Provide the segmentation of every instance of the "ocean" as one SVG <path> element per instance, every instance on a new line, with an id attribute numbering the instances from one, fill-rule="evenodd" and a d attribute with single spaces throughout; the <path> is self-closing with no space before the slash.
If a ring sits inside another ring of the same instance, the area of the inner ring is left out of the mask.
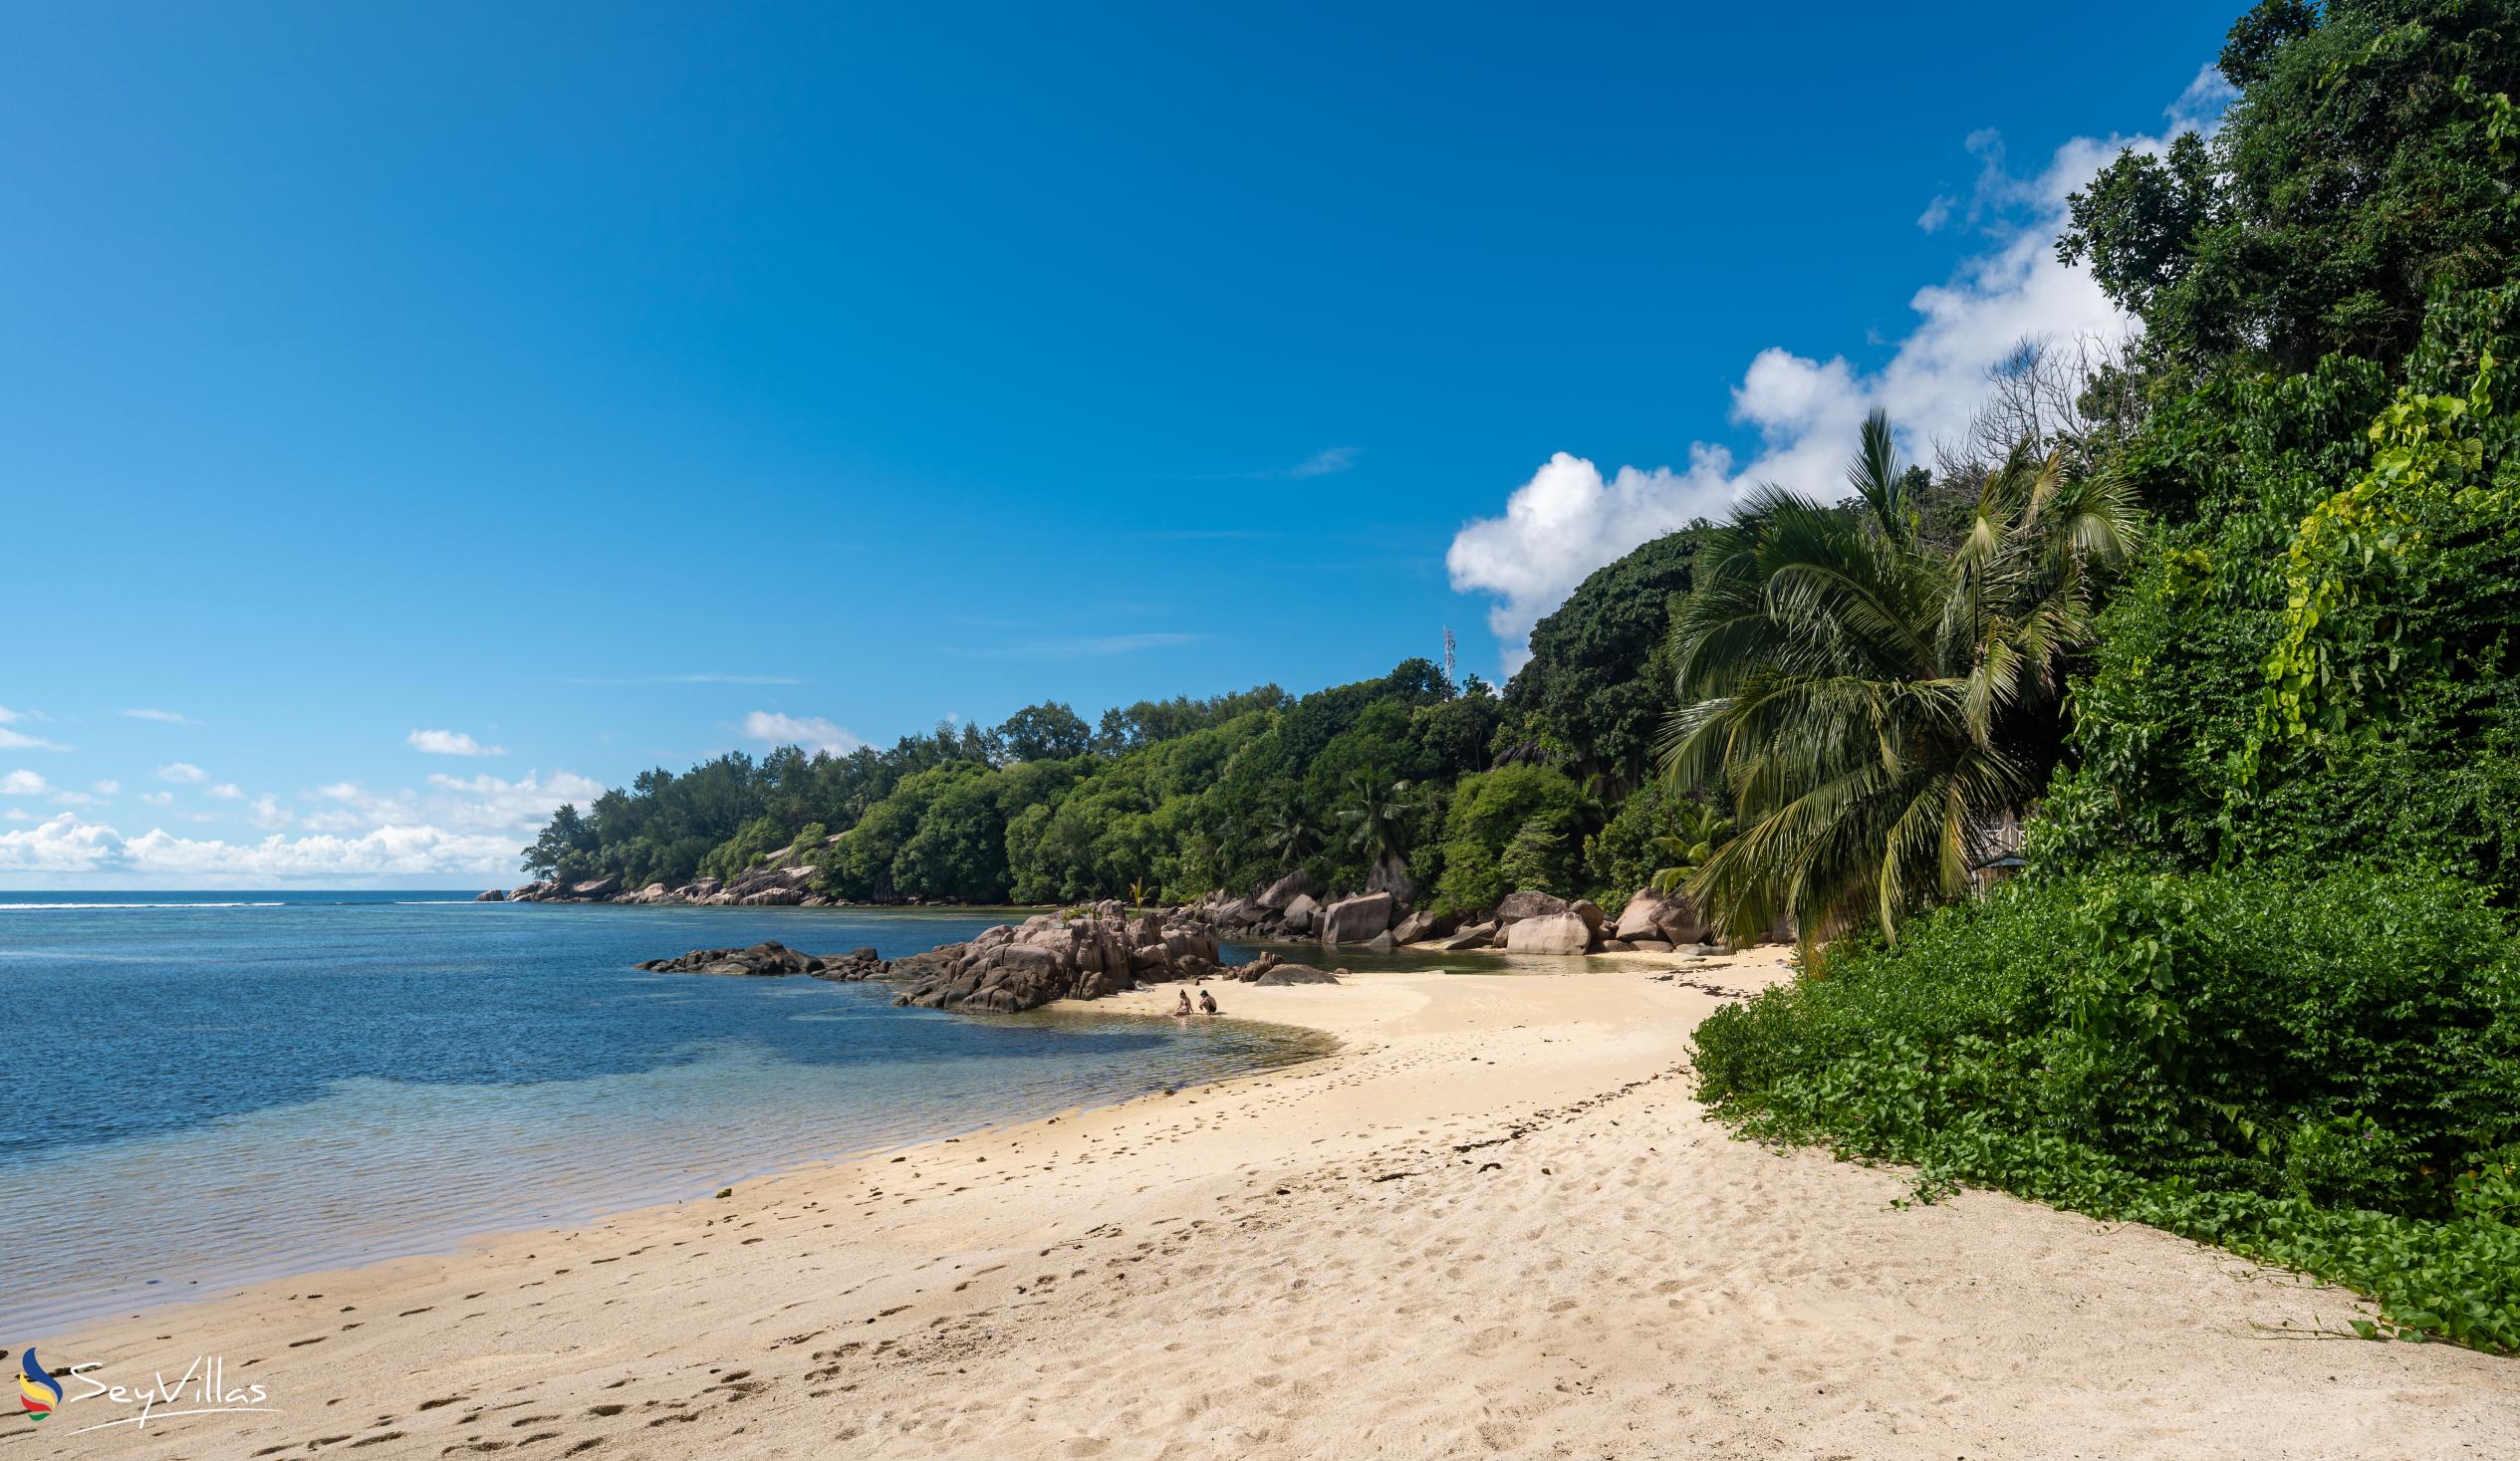
<path id="1" fill-rule="evenodd" d="M 888 985 L 643 973 L 635 961 L 770 938 L 818 954 L 872 945 L 890 958 L 965 937 L 1012 915 L 981 910 L 735 909 L 472 903 L 467 892 L 0 893 L 0 982 L 11 1014 L 0 1124 L 0 1346 L 29 1342 L 79 1320 L 209 1295 L 247 1281 L 454 1247 L 473 1234 L 577 1221 L 632 1206 L 699 1196 L 764 1173 L 1305 1060 L 1327 1043 L 1280 1027 L 1058 1012 L 986 1019 L 891 1007 Z"/>

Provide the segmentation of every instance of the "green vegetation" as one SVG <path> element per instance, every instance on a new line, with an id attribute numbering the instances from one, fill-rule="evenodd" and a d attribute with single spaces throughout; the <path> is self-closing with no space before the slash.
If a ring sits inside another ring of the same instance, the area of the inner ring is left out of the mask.
<path id="1" fill-rule="evenodd" d="M 2110 471 L 2071 471 L 2064 447 L 2040 455 L 2025 441 L 1983 479 L 1959 541 L 1947 550 L 1925 542 L 1920 481 L 1897 463 L 1888 419 L 1877 412 L 1865 425 L 1862 452 L 1848 471 L 1858 506 L 1834 509 L 1781 489 L 1761 489 L 1731 522 L 1707 535 L 1697 585 L 1672 623 L 1670 654 L 1687 708 L 1674 717 L 1666 768 L 1680 786 L 1721 786 L 1735 806 L 1740 827 L 1691 879 L 1734 934 L 1751 937 L 1787 918 L 1811 940 L 1871 917 L 1889 931 L 1902 910 L 1965 893 L 1983 829 L 2028 802 L 2054 759 L 2064 656 L 2087 632 L 2097 571 L 2126 557 L 2134 513 L 2125 484 Z"/>
<path id="2" fill-rule="evenodd" d="M 2520 1348 L 2520 966 L 2504 917 L 2456 879 L 2356 869 L 2309 881 L 2288 873 L 2112 872 L 2024 881 L 1911 924 L 1894 947 L 1861 934 L 1831 949 L 1826 972 L 1712 1016 L 1696 1033 L 1701 1094 L 1761 1137 L 1823 1142 L 1848 1155 L 1915 1164 L 1923 1197 L 1963 1180 L 1997 1186 L 2110 1220 L 2135 1219 L 2344 1283 L 2377 1298 L 2390 1331 L 2433 1332 L 2485 1347 Z"/>
<path id="3" fill-rule="evenodd" d="M 1668 702 L 1595 672 L 1599 644 L 1618 642 L 1649 655 L 1667 620 L 1666 589 L 1689 556 L 1689 538 L 1673 534 L 1594 577 L 1583 597 L 1631 618 L 1647 596 L 1654 615 L 1598 633 L 1567 609 L 1552 620 L 1578 658 L 1542 651 L 1503 697 L 1473 676 L 1454 686 L 1431 661 L 1408 659 L 1385 677 L 1293 697 L 1273 686 L 1203 701 L 1149 702 L 1107 713 L 1096 728 L 1064 704 L 1028 706 L 995 728 L 954 727 L 838 757 L 784 748 L 759 759 L 734 753 L 678 775 L 658 768 L 583 810 L 564 807 L 524 857 L 536 874 L 585 879 L 618 873 L 629 886 L 730 877 L 771 860 L 816 866 L 819 890 L 856 900 L 1070 903 L 1141 891 L 1179 901 L 1219 887 L 1246 890 L 1300 865 L 1333 887 L 1408 886 L 1469 909 L 1502 896 L 1508 844 L 1535 819 L 1543 820 L 1509 867 L 1519 884 L 1619 901 L 1638 884 L 1588 886 L 1586 851 L 1600 841 L 1612 813 L 1531 748 L 1548 738 L 1537 712 L 1508 707 L 1521 694 L 1580 724 L 1650 724 Z M 1626 878 L 1637 859 L 1602 856 L 1598 870 Z M 1650 587 L 1636 589 L 1640 563 L 1655 565 Z M 1467 859 L 1457 877 L 1446 873 L 1456 850 Z"/>
<path id="4" fill-rule="evenodd" d="M 2520 944 L 2513 938 L 2520 769 L 2512 656 L 2520 646 L 2520 465 L 2506 374 L 2520 342 L 2515 135 L 2508 97 L 2520 77 L 2520 6 L 2508 0 L 2267 0 L 2235 26 L 2221 67 L 2241 95 L 2218 133 L 2119 160 L 2079 197 L 2062 247 L 2145 323 L 2143 346 L 2085 378 L 2077 415 L 2104 426 L 2029 439 L 2066 483 L 2114 483 L 2148 514 L 2136 555 L 2114 582 L 2088 580 L 2040 645 L 2065 694 L 2017 693 L 1987 736 L 1954 709 L 1927 716 L 1914 685 L 1860 663 L 1831 723 L 1810 705 L 1725 747 L 1731 778 L 1747 831 L 1694 880 L 1736 922 L 1782 904 L 1847 934 L 1809 956 L 1798 980 L 1708 1020 L 1696 1037 L 1702 1091 L 1716 1110 L 1754 1134 L 1917 1165 L 1920 1199 L 1975 1181 L 2112 1219 L 2136 1219 L 2360 1289 L 2381 1307 L 2358 1331 L 2520 1350 Z M 1999 760 L 1940 820 L 1938 865 L 1909 870 L 1880 818 L 1862 821 L 1863 849 L 1829 843 L 1815 814 L 1776 839 L 1814 849 L 1802 862 L 1757 849 L 1760 810 L 1858 768 L 1881 785 L 1974 758 Z M 2026 825 L 2026 870 L 1983 898 L 1952 877 L 1952 842 L 2016 818 Z M 1909 609 L 1820 618 L 1826 596 L 1769 582 L 1768 616 L 1808 613 L 1832 653 L 1926 620 Z M 1794 667 L 1788 650 L 1703 635 L 1688 644 L 1729 694 Z M 2001 664 L 1991 640 L 1923 664 L 1953 686 Z M 1857 926 L 1827 890 L 1870 895 L 1877 917 Z"/>

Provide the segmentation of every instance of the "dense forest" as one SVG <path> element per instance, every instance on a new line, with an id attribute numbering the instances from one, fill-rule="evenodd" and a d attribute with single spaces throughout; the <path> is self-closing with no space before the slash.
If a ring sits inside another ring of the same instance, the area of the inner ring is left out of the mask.
<path id="1" fill-rule="evenodd" d="M 1755 1133 L 1914 1164 L 1923 1200 L 1970 1181 L 2166 1228 L 2350 1284 L 2380 1301 L 2361 1329 L 2520 1349 L 2520 471 L 2512 363 L 2520 351 L 2520 0 L 2265 0 L 2234 24 L 2218 67 L 2238 97 L 2216 126 L 2119 157 L 2076 195 L 2059 247 L 2142 326 L 2127 345 L 2032 340 L 1994 376 L 1976 429 L 1912 464 L 1878 417 L 1850 447 L 1847 483 L 1784 483 L 1598 572 L 1533 633 L 1531 659 L 1500 692 L 1410 659 L 1384 678 L 1293 697 L 1277 689 L 1112 710 L 1092 725 L 1061 704 L 849 757 L 731 757 L 564 811 L 527 855 L 537 871 L 671 881 L 818 845 L 825 887 L 846 897 L 1052 901 L 1136 891 L 1177 899 L 1307 866 L 1335 888 L 1405 880 L 1434 905 L 1467 911 L 1523 886 L 1617 902 L 1647 882 L 1686 891 L 1737 937 L 1785 926 L 1803 943 L 1798 979 L 1708 1020 L 1697 1036 L 1702 1094 Z"/>

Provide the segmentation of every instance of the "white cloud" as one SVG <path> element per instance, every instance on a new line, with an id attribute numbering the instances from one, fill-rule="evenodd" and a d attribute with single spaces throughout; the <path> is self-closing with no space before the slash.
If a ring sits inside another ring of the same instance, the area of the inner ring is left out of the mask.
<path id="1" fill-rule="evenodd" d="M 351 882 L 439 876 L 458 883 L 503 881 L 518 875 L 518 847 L 564 802 L 587 803 L 603 793 L 600 783 L 563 770 L 546 776 L 531 772 L 515 781 L 485 775 L 466 779 L 433 774 L 426 792 L 403 791 L 378 798 L 347 781 L 322 790 L 341 805 L 295 822 L 303 835 L 289 838 L 277 832 L 294 818 L 275 796 L 255 797 L 244 809 L 256 828 L 272 835 L 248 842 L 184 838 L 158 828 L 128 839 L 114 828 L 64 813 L 30 828 L 0 834 L 0 873 L 113 874 L 151 886 L 221 884 L 249 886 L 278 881 Z"/>
<path id="2" fill-rule="evenodd" d="M 1351 446 L 1334 446 L 1326 449 L 1288 469 L 1287 476 L 1300 479 L 1343 473 L 1353 469 L 1359 453 L 1358 448 Z"/>
<path id="3" fill-rule="evenodd" d="M 783 713 L 756 710 L 746 716 L 742 727 L 743 735 L 769 745 L 797 745 L 809 751 L 822 751 L 844 756 L 864 746 L 866 742 L 848 730 L 820 717 L 792 717 Z"/>
<path id="4" fill-rule="evenodd" d="M 211 798 L 230 801 L 246 801 L 245 793 L 234 783 L 224 783 L 210 787 L 206 794 Z"/>
<path id="5" fill-rule="evenodd" d="M 34 820 L 31 814 L 21 808 L 13 806 L 0 813 L 0 820 L 23 823 Z"/>
<path id="6" fill-rule="evenodd" d="M 178 712 L 154 708 L 131 708 L 120 712 L 124 717 L 182 726 L 198 726 L 200 722 Z"/>
<path id="7" fill-rule="evenodd" d="M 366 796 L 359 782 L 342 781 L 317 788 L 317 795 L 326 799 L 347 802 L 362 800 Z"/>
<path id="8" fill-rule="evenodd" d="M 60 751 L 72 750 L 70 746 L 0 726 L 0 749 Z"/>
<path id="9" fill-rule="evenodd" d="M 1883 366 L 1868 373 L 1842 357 L 1817 358 L 1774 346 L 1756 355 L 1731 394 L 1731 418 L 1759 432 L 1759 451 L 1738 466 L 1720 446 L 1692 445 L 1687 469 L 1623 467 L 1610 476 L 1574 453 L 1559 452 L 1508 497 L 1503 515 L 1470 521 L 1455 536 L 1446 560 L 1454 590 L 1493 596 L 1488 624 L 1508 644 L 1506 668 L 1519 667 L 1528 631 L 1591 572 L 1696 516 L 1718 517 L 1750 486 L 1770 481 L 1828 499 L 1842 494 L 1842 472 L 1865 414 L 1877 407 L 1889 411 L 1910 458 L 1925 456 L 1933 440 L 1959 440 L 1988 391 L 1987 372 L 2026 337 L 2117 339 L 2136 327 L 2109 302 L 2086 270 L 2060 264 L 2052 246 L 2066 219 L 2067 197 L 2125 147 L 2157 152 L 2176 131 L 2208 125 L 2228 99 L 2204 73 L 2169 111 L 2171 125 L 2161 137 L 2077 138 L 2060 147 L 2041 171 L 2023 178 L 2006 170 L 2000 136 L 1986 130 L 1967 139 L 1982 168 L 1966 215 L 1985 222 L 1991 244 L 1944 283 L 1918 290 L 1909 302 L 1919 320 Z M 1938 196 L 1917 223 L 1931 230 L 1953 219 L 1962 201 Z"/>
<path id="10" fill-rule="evenodd" d="M 70 872 L 103 870 L 122 852 L 121 839 L 110 828 L 84 823 L 73 814 L 62 813 L 29 830 L 0 834 L 0 870 Z"/>
<path id="11" fill-rule="evenodd" d="M 0 795 L 15 796 L 33 796 L 46 794 L 50 789 L 43 776 L 28 770 L 19 769 L 0 777 Z"/>
<path id="12" fill-rule="evenodd" d="M 159 768 L 156 774 L 159 779 L 176 784 L 197 784 L 206 780 L 206 774 L 198 767 L 184 762 L 175 762 Z"/>
<path id="13" fill-rule="evenodd" d="M 425 730 L 414 728 L 406 738 L 407 743 L 419 751 L 430 754 L 469 757 L 489 757 L 506 755 L 506 748 L 479 743 L 470 734 L 445 730 Z"/>
<path id="14" fill-rule="evenodd" d="M 2222 74 L 2216 61 L 2203 63 L 2178 99 L 2163 111 L 2171 123 L 2169 130 L 2173 135 L 2182 130 L 2201 130 L 2209 132 L 2218 126 L 2225 112 L 2238 97 L 2238 92 Z"/>
<path id="15" fill-rule="evenodd" d="M 584 806 L 604 794 L 605 788 L 594 780 L 562 770 L 542 779 L 531 773 L 514 783 L 485 774 L 465 780 L 442 774 L 430 774 L 427 785 L 442 795 L 429 808 L 433 818 L 466 830 L 497 828 L 520 832 L 539 830 L 565 802 Z"/>
<path id="16" fill-rule="evenodd" d="M 123 872 L 159 885 L 185 885 L 206 880 L 249 884 L 261 881 L 340 881 L 441 874 L 494 881 L 514 874 L 518 862 L 514 838 L 503 834 L 463 835 L 431 827 L 378 828 L 357 837 L 314 836 L 291 839 L 276 835 L 251 843 L 187 839 L 157 829 L 126 840 L 111 826 L 85 822 L 67 812 L 30 829 L 0 834 L 0 871 L 86 874 Z"/>
<path id="17" fill-rule="evenodd" d="M 1594 463 L 1560 451 L 1509 498 L 1505 516 L 1469 524 L 1456 537 L 1445 560 L 1455 588 L 1499 594 L 1504 601 L 1489 611 L 1489 624 L 1500 636 L 1517 642 L 1588 574 L 1643 542 L 1679 528 L 1694 518 L 1720 516 L 1731 499 L 1730 457 L 1722 448 L 1700 445 L 1687 472 L 1624 467 L 1607 481 Z M 1517 643 L 1508 653 L 1508 672 L 1527 657 Z"/>
<path id="18" fill-rule="evenodd" d="M 174 793 L 149 790 L 140 794 L 140 800 L 149 805 L 162 808 L 171 806 L 175 800 Z"/>
<path id="19" fill-rule="evenodd" d="M 37 712 L 21 711 L 0 704 L 0 724 L 12 723 L 24 720 L 48 720 L 49 717 Z"/>
<path id="20" fill-rule="evenodd" d="M 50 800 L 56 805 L 75 807 L 97 806 L 101 799 L 91 794 L 72 790 L 64 790 L 55 793 Z"/>
<path id="21" fill-rule="evenodd" d="M 123 788 L 119 782 L 110 779 L 96 781 L 93 785 L 93 790 L 99 795 L 108 797 L 119 795 Z"/>

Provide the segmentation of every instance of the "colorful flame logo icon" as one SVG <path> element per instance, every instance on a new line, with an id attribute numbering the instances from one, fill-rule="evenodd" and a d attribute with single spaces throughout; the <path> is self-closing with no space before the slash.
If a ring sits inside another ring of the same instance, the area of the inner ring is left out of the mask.
<path id="1" fill-rule="evenodd" d="M 22 1355 L 19 1383 L 22 1407 L 31 1420 L 39 1422 L 49 1417 L 63 1400 L 63 1390 L 59 1382 L 39 1364 L 35 1348 L 29 1347 Z"/>

